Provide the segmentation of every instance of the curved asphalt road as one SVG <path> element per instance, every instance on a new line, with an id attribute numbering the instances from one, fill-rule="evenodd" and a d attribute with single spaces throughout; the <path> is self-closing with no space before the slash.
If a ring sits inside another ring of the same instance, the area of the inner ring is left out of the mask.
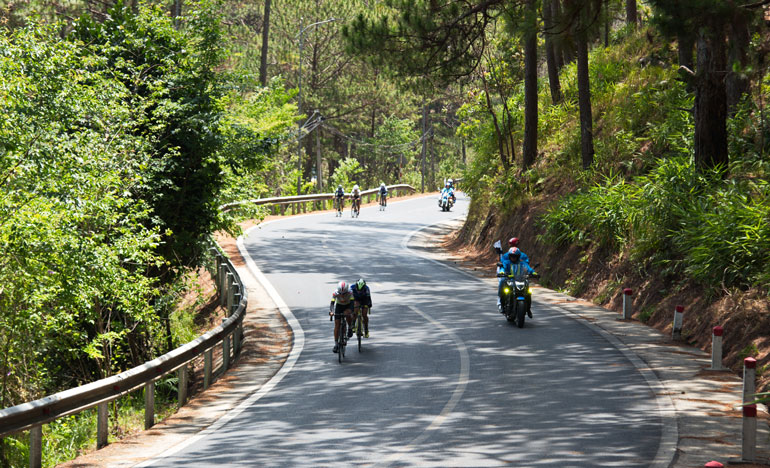
<path id="1" fill-rule="evenodd" d="M 294 367 L 275 387 L 219 428 L 168 456 L 142 465 L 159 467 L 262 466 L 463 466 L 646 467 L 655 459 L 661 436 L 661 423 L 653 393 L 631 362 L 600 335 L 533 298 L 534 320 L 528 320 L 524 329 L 516 328 L 495 311 L 496 281 L 476 279 L 421 257 L 406 247 L 405 239 L 419 229 L 465 214 L 468 201 L 461 198 L 451 213 L 442 213 L 432 197 L 393 203 L 382 213 L 376 207 L 364 208 L 357 220 L 328 213 L 284 219 L 251 231 L 245 242 L 247 251 L 290 308 L 304 332 L 304 345 Z M 330 294 L 338 280 L 355 281 L 360 275 L 366 278 L 374 295 L 370 334 L 361 353 L 349 345 L 342 365 L 333 352 L 332 325 L 327 316 Z"/>

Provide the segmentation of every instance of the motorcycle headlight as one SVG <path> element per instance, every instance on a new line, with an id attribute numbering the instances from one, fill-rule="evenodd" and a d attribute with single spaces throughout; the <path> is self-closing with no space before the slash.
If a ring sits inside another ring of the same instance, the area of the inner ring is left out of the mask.
<path id="1" fill-rule="evenodd" d="M 518 282 L 517 280 L 516 285 L 516 287 L 519 289 L 523 289 L 525 287 L 525 283 L 523 282 Z"/>
<path id="2" fill-rule="evenodd" d="M 506 288 L 503 289 L 504 294 L 508 294 L 510 291 L 510 289 L 506 287 Z"/>
<path id="3" fill-rule="evenodd" d="M 532 288 L 529 288 L 528 290 L 528 294 L 531 295 L 532 293 Z"/>

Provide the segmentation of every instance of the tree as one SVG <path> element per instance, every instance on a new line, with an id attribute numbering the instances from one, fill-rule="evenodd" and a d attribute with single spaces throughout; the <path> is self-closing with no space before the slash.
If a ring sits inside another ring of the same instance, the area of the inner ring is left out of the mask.
<path id="1" fill-rule="evenodd" d="M 556 33 L 553 19 L 555 15 L 553 11 L 553 1 L 549 0 L 544 0 L 542 7 L 542 14 L 544 25 L 545 48 L 546 56 L 546 62 L 552 103 L 556 104 L 560 102 L 562 98 L 559 77 L 559 64 L 557 58 L 557 52 L 554 37 Z"/>
<path id="2" fill-rule="evenodd" d="M 537 27 L 536 2 L 532 0 L 513 1 L 491 0 L 472 3 L 453 1 L 440 6 L 433 2 L 421 1 L 416 3 L 408 0 L 395 0 L 390 4 L 395 12 L 381 15 L 378 19 L 370 19 L 362 14 L 343 29 L 343 35 L 348 41 L 348 51 L 368 56 L 377 66 L 388 68 L 398 76 L 411 77 L 425 76 L 432 78 L 422 86 L 434 87 L 468 78 L 479 66 L 488 43 L 489 28 L 501 15 L 513 29 L 522 33 L 525 52 L 525 75 L 526 109 L 523 166 L 527 167 L 534 162 L 537 154 L 537 52 L 536 39 Z M 505 154 L 500 156 L 505 162 Z"/>
<path id="3" fill-rule="evenodd" d="M 663 33 L 671 35 L 674 31 L 683 30 L 680 36 L 695 37 L 697 45 L 697 60 L 695 73 L 693 78 L 695 91 L 695 129 L 694 140 L 695 162 L 697 167 L 708 170 L 719 167 L 725 167 L 729 161 L 727 143 L 727 105 L 726 76 L 727 62 L 725 38 L 728 24 L 738 13 L 735 3 L 718 0 L 684 0 L 677 2 L 670 2 L 663 0 L 650 0 L 656 12 L 654 20 Z"/>
<path id="4" fill-rule="evenodd" d="M 262 86 L 267 86 L 267 73 L 268 51 L 269 30 L 270 24 L 270 18 L 271 0 L 265 0 L 264 12 L 262 28 L 262 40 L 259 75 L 260 82 Z"/>

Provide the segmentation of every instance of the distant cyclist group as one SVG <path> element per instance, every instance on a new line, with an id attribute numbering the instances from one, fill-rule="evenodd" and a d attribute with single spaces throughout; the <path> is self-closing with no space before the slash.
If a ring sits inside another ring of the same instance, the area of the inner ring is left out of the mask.
<path id="1" fill-rule="evenodd" d="M 348 197 L 351 201 L 351 217 L 356 217 L 360 214 L 361 198 L 361 191 L 358 185 L 355 184 Z M 336 212 L 336 216 L 341 216 L 344 208 L 345 192 L 343 186 L 339 184 L 334 194 L 334 208 Z M 377 193 L 380 207 L 380 211 L 383 211 L 387 205 L 387 200 L 388 190 L 384 183 L 381 183 L 379 190 Z"/>

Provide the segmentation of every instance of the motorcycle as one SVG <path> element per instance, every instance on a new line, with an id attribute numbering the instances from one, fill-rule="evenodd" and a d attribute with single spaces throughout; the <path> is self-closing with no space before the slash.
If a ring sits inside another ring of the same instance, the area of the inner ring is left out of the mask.
<path id="1" fill-rule="evenodd" d="M 442 210 L 442 211 L 446 212 L 450 211 L 453 205 L 453 202 L 451 197 L 447 194 L 443 194 L 439 201 L 439 205 Z"/>
<path id="2" fill-rule="evenodd" d="M 527 274 L 523 275 L 509 276 L 504 273 L 498 273 L 497 276 L 505 278 L 500 293 L 500 311 L 506 318 L 509 322 L 515 322 L 518 328 L 523 328 L 527 311 L 527 303 L 531 301 L 531 291 L 529 279 L 532 275 Z M 502 263 L 498 263 L 498 267 L 502 267 Z"/>

